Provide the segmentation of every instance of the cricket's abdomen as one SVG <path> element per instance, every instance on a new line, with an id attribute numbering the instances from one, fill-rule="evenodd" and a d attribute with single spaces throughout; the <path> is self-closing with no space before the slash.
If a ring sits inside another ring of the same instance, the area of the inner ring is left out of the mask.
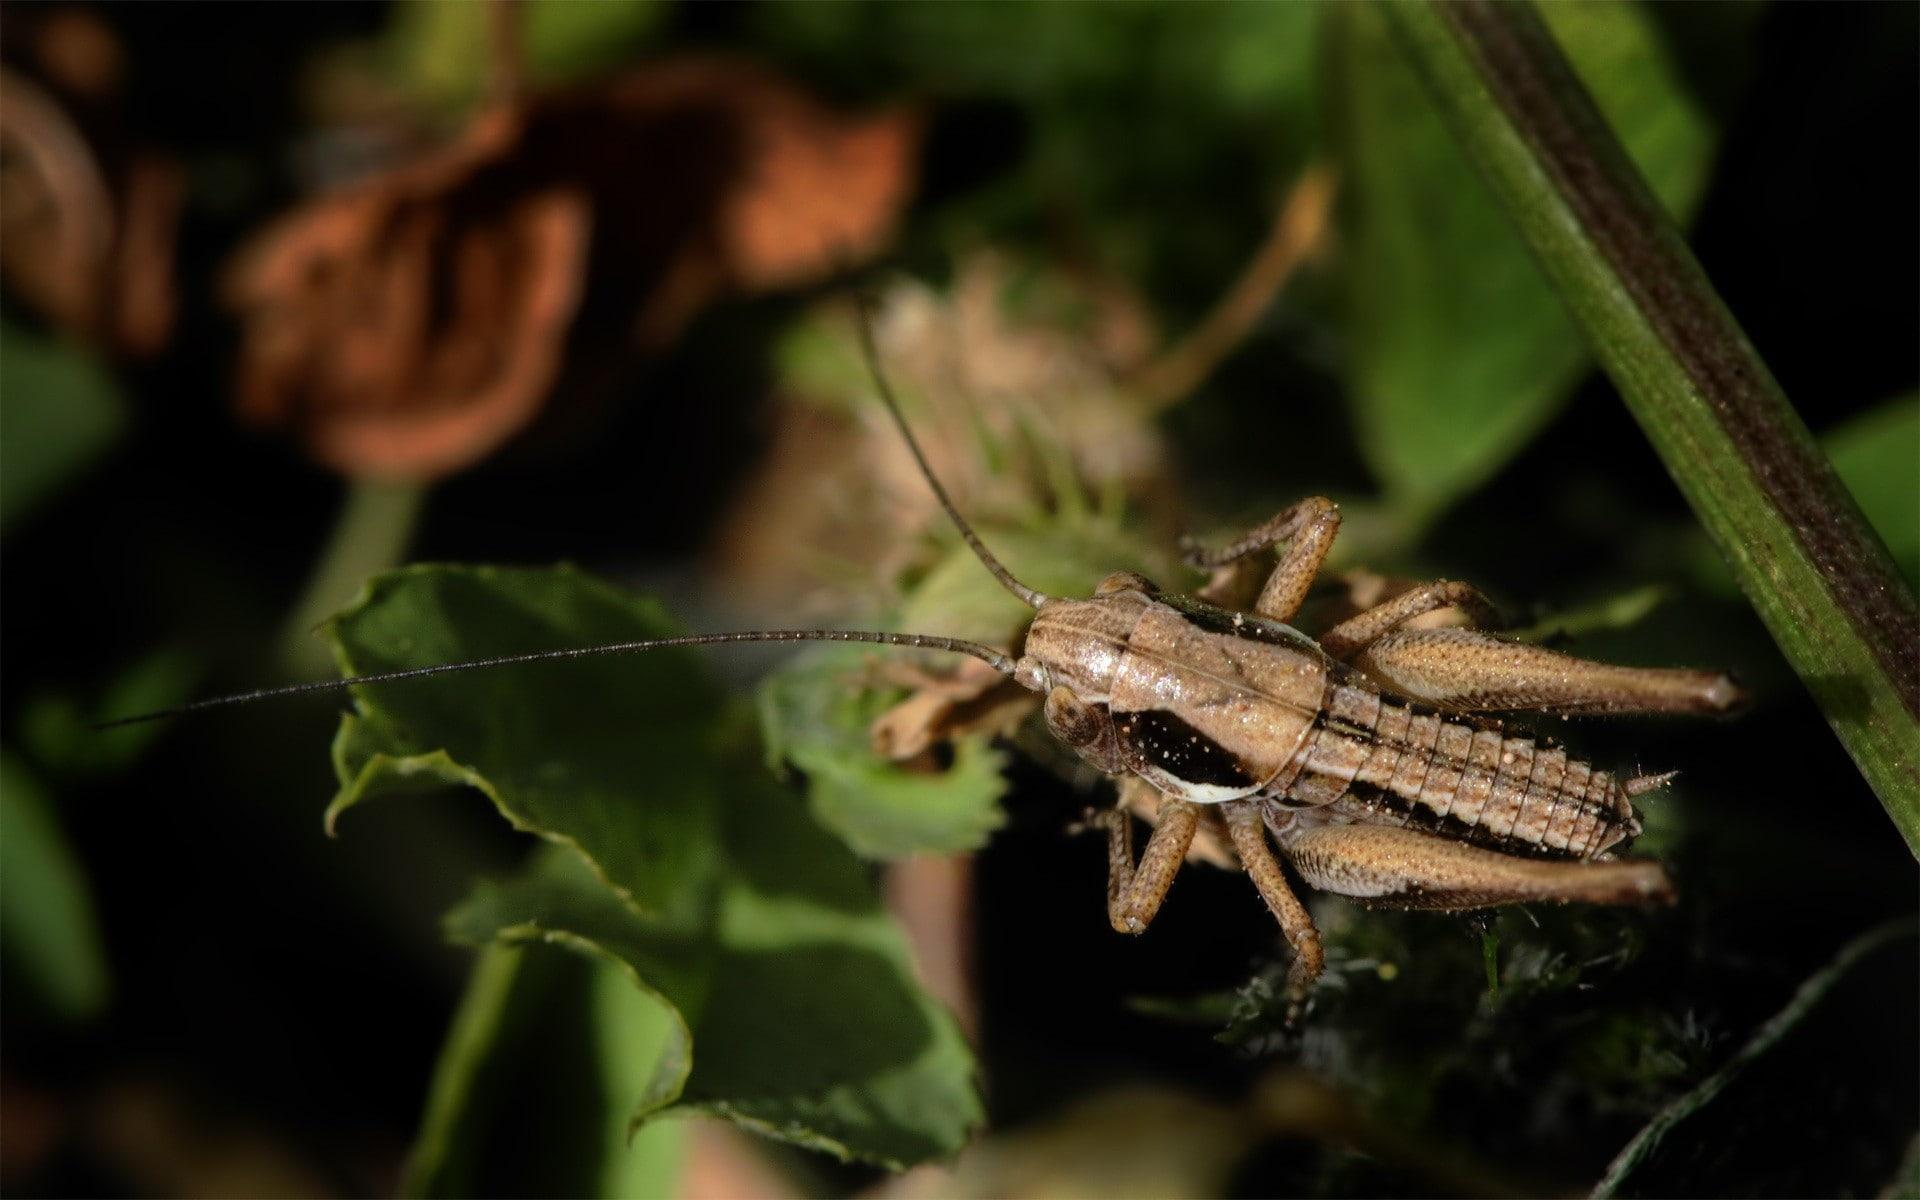
<path id="1" fill-rule="evenodd" d="M 1376 824 L 1418 829 L 1501 850 L 1591 860 L 1640 830 L 1624 789 L 1611 774 L 1525 735 L 1511 735 L 1499 727 L 1434 712 L 1396 700 L 1350 682 L 1332 682 L 1295 765 L 1268 794 L 1284 809 L 1297 810 L 1311 823 Z"/>

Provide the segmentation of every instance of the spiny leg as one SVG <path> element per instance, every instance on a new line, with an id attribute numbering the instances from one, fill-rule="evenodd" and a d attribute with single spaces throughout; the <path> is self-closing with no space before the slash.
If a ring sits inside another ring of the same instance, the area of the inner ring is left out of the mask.
<path id="1" fill-rule="evenodd" d="M 1293 892 L 1267 840 L 1266 827 L 1257 801 L 1237 801 L 1221 806 L 1231 839 L 1244 867 L 1268 907 L 1280 924 L 1293 952 L 1288 981 L 1289 1022 L 1296 1017 L 1310 987 L 1324 967 L 1324 950 L 1310 914 Z"/>
<path id="2" fill-rule="evenodd" d="M 1411 620 L 1443 608 L 1459 608 L 1475 626 L 1490 626 L 1498 624 L 1496 609 L 1473 585 L 1457 581 L 1441 580 L 1419 585 L 1332 627 L 1318 638 L 1321 648 L 1336 659 L 1346 660 L 1356 652 Z"/>
<path id="3" fill-rule="evenodd" d="M 1444 910 L 1476 908 L 1527 901 L 1577 902 L 1598 904 L 1671 903 L 1674 891 L 1661 864 L 1649 860 L 1565 861 L 1516 857 L 1415 830 L 1386 825 L 1330 825 L 1304 830 L 1285 839 L 1285 852 L 1303 879 L 1314 887 L 1382 906 Z"/>
<path id="4" fill-rule="evenodd" d="M 1506 641 L 1466 629 L 1400 630 L 1381 637 L 1360 649 L 1351 660 L 1358 669 L 1390 691 L 1448 709 L 1474 711 L 1530 709 L 1553 713 L 1673 713 L 1718 714 L 1732 710 L 1745 699 L 1742 689 L 1725 673 L 1682 669 L 1629 667 L 1588 661 L 1533 645 Z"/>
<path id="5" fill-rule="evenodd" d="M 1202 599 L 1224 594 L 1232 585 L 1236 562 L 1285 541 L 1288 545 L 1266 582 L 1253 609 L 1258 615 L 1285 622 L 1295 616 L 1334 541 L 1341 523 L 1338 507 L 1324 497 L 1311 497 L 1301 500 L 1228 545 L 1214 552 L 1187 543 L 1187 561 L 1195 567 L 1212 570 L 1215 575 L 1200 592 Z"/>
<path id="6" fill-rule="evenodd" d="M 1196 806 L 1198 821 L 1195 835 L 1187 850 L 1186 863 L 1202 863 L 1216 868 L 1233 871 L 1240 870 L 1240 863 L 1230 844 L 1227 832 L 1215 805 Z M 1116 807 L 1153 827 L 1158 827 L 1161 811 L 1170 801 L 1166 795 L 1137 775 L 1127 774 L 1119 779 Z"/>
<path id="7" fill-rule="evenodd" d="M 1132 860 L 1131 845 L 1132 820 L 1126 811 L 1118 808 L 1099 813 L 1093 821 L 1107 827 L 1109 860 L 1108 914 L 1111 926 L 1119 933 L 1141 934 L 1153 920 L 1183 862 L 1200 817 L 1194 804 L 1165 797 L 1159 813 L 1159 820 L 1136 868 Z"/>

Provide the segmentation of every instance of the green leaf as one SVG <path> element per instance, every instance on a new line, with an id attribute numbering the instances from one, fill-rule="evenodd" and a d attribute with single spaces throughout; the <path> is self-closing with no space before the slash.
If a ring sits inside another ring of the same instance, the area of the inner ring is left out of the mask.
<path id="1" fill-rule="evenodd" d="M 435 1069 L 421 1126 L 398 1194 L 405 1196 L 460 1196 L 518 1191 L 615 1197 L 674 1195 L 686 1129 L 683 1122 L 663 1121 L 631 1134 L 629 1113 L 673 1032 L 662 1005 L 636 992 L 623 972 L 602 963 L 557 949 L 496 943 L 482 949 Z"/>
<path id="2" fill-rule="evenodd" d="M 863 855 L 879 859 L 919 853 L 952 853 L 980 848 L 1004 821 L 998 802 L 1005 790 L 1002 756 L 980 735 L 955 738 L 953 763 L 938 775 L 906 770 L 874 754 L 868 731 L 875 720 L 905 694 L 896 689 L 876 690 L 865 684 L 874 656 L 867 647 L 834 646 L 808 652 L 767 679 L 759 694 L 761 722 L 770 755 L 805 772 L 808 798 L 815 817 Z"/>
<path id="3" fill-rule="evenodd" d="M 576 0 L 523 0 L 525 50 L 529 72 L 534 81 L 556 85 L 590 76 L 634 57 L 642 48 L 648 35 L 659 26 L 667 8 L 656 0 L 595 0 L 589 4 Z"/>
<path id="4" fill-rule="evenodd" d="M 1304 163 L 1315 135 L 1314 36 L 1323 10 L 1319 4 L 1180 3 L 1110 5 L 1096 21 L 1075 4 L 958 2 L 878 5 L 859 0 L 814 0 L 747 10 L 757 40 L 821 78 L 909 81 L 912 90 L 960 99 L 1002 101 L 1032 116 L 1021 160 L 994 188 L 973 189 L 965 203 L 975 222 L 953 240 L 976 243 L 982 222 L 1003 240 L 1013 227 L 1032 233 L 1050 228 L 1064 208 L 1107 265 L 1138 274 L 1172 276 L 1208 292 L 1242 264 L 1283 186 Z M 1193 188 L 1192 180 L 1227 172 L 1242 185 L 1226 191 Z"/>
<path id="5" fill-rule="evenodd" d="M 1162 562 L 1121 525 L 1103 518 L 1090 516 L 1077 519 L 1056 519 L 1044 526 L 982 529 L 982 535 L 992 552 L 1024 583 L 1052 596 L 1089 595 L 1101 578 L 1114 571 L 1132 570 L 1165 580 Z M 1006 591 L 957 537 L 931 571 L 910 589 L 899 615 L 900 627 L 916 632 L 937 633 L 1004 645 L 1024 627 L 1032 613 L 1021 600 Z"/>
<path id="6" fill-rule="evenodd" d="M 0 474 L 0 533 L 12 529 L 21 516 L 51 495 L 100 456 L 121 434 L 127 416 L 114 379 L 96 356 L 76 346 L 36 336 L 7 323 L 0 328 Z"/>
<path id="7" fill-rule="evenodd" d="M 523 876 L 486 883 L 448 919 L 451 935 L 464 942 L 547 941 L 601 957 L 626 972 L 634 989 L 660 1007 L 673 1029 L 633 1102 L 635 1123 L 672 1108 L 704 1110 L 796 1144 L 897 1169 L 956 1151 L 981 1117 L 970 1055 L 952 1019 L 914 985 L 907 951 L 876 900 L 856 860 L 778 791 L 763 789 L 733 811 L 725 844 L 730 868 L 709 922 L 675 922 L 638 915 L 616 902 L 577 858 L 562 850 L 547 851 Z"/>
<path id="8" fill-rule="evenodd" d="M 1003 759 L 981 735 L 956 737 L 952 765 L 935 775 L 908 770 L 874 756 L 870 735 L 872 722 L 906 694 L 898 688 L 874 689 L 871 663 L 899 654 L 848 645 L 808 651 L 769 677 L 758 695 L 761 726 L 770 756 L 804 771 L 814 815 L 862 854 L 883 859 L 918 853 L 946 853 L 979 848 L 1004 819 L 997 804 L 1004 793 Z M 1036 529 L 989 529 L 984 533 L 993 550 L 1022 580 L 1052 595 L 1085 595 L 1107 573 L 1122 568 L 1150 572 L 1155 565 L 1119 526 L 1094 517 Z M 908 595 L 894 627 L 1007 645 L 1031 616 L 1030 610 L 1002 587 L 958 540 Z"/>
<path id="9" fill-rule="evenodd" d="M 1673 588 L 1660 584 L 1650 584 L 1613 595 L 1570 609 L 1552 614 L 1525 627 L 1506 631 L 1503 636 L 1519 641 L 1543 642 L 1566 637 L 1582 637 L 1593 633 L 1623 629 L 1636 625 L 1673 596 Z"/>
<path id="10" fill-rule="evenodd" d="M 688 652 L 659 652 L 473 672 L 456 678 L 359 689 L 361 716 L 344 720 L 334 754 L 343 785 L 327 811 L 330 828 L 347 809 L 375 794 L 451 784 L 472 786 L 486 794 L 515 827 L 582 850 L 620 895 L 643 910 L 667 907 L 692 893 L 713 868 L 704 855 L 713 842 L 721 785 L 711 766 L 720 694 Z M 677 632 L 659 606 L 570 568 L 519 570 L 483 567 L 419 566 L 382 574 L 329 627 L 344 673 L 357 674 L 500 655 L 666 636 Z"/>
<path id="11" fill-rule="evenodd" d="M 489 45 L 493 5 L 463 0 L 418 0 L 395 7 L 383 48 L 392 73 L 420 99 L 437 106 L 458 109 L 481 97 L 491 60 Z M 524 65 L 529 79 L 540 84 L 561 84 L 594 75 L 635 55 L 658 24 L 663 8 L 656 0 L 523 0 L 517 5 Z"/>
<path id="12" fill-rule="evenodd" d="M 1349 382 L 1363 452 L 1391 500 L 1429 516 L 1484 482 L 1545 426 L 1591 361 L 1579 334 L 1490 191 L 1462 156 L 1415 74 L 1370 5 L 1341 8 L 1336 40 L 1338 141 L 1347 191 Z M 1715 136 L 1644 10 L 1633 4 L 1580 2 L 1547 5 L 1543 14 L 1668 210 L 1684 217 L 1696 207 L 1706 183 Z"/>
<path id="13" fill-rule="evenodd" d="M 105 1008 L 109 989 L 108 973 L 85 877 L 56 820 L 51 801 L 31 772 L 12 753 L 0 751 L 0 892 L 0 953 L 4 953 L 9 991 L 22 984 L 53 1012 L 74 1021 L 95 1015 Z"/>
<path id="14" fill-rule="evenodd" d="M 607 1101 L 602 1122 L 597 1194 L 609 1197 L 667 1196 L 676 1194 L 687 1127 L 684 1121 L 653 1121 L 636 1130 L 631 1115 L 648 1101 L 661 1061 L 677 1050 L 681 1027 L 676 1014 L 649 994 L 634 988 L 627 974 L 615 966 L 596 962 L 589 982 L 590 1032 L 598 1052 L 593 1057 Z"/>
<path id="15" fill-rule="evenodd" d="M 133 764 L 166 729 L 162 723 L 147 723 L 100 731 L 93 725 L 132 713 L 155 711 L 186 702 L 200 673 L 197 661 L 184 650 L 168 647 L 148 653 L 121 671 L 95 698 L 82 699 L 70 693 L 37 694 L 29 698 L 21 710 L 19 737 L 22 751 L 53 778 L 93 779 L 121 771 Z"/>
<path id="16" fill-rule="evenodd" d="M 448 921 L 460 941 L 550 942 L 615 966 L 633 998 L 606 1027 L 606 1036 L 658 1048 L 622 1052 L 617 1076 L 602 1086 L 637 1120 L 677 1107 L 710 1111 L 789 1141 L 896 1167 L 956 1151 L 980 1116 L 971 1057 L 952 1020 L 914 984 L 907 952 L 858 861 L 764 773 L 759 755 L 688 653 L 662 651 L 628 657 L 578 660 L 359 689 L 360 713 L 345 720 L 334 750 L 343 785 L 330 817 L 368 798 L 454 783 L 477 787 L 517 826 L 557 843 L 516 879 L 483 884 Z M 421 566 L 380 576 L 333 628 L 344 666 L 363 671 L 664 635 L 671 631 L 657 606 L 574 571 Z M 608 1160 L 602 1186 L 634 1166 Z"/>
<path id="17" fill-rule="evenodd" d="M 1910 582 L 1920 592 L 1920 394 L 1911 393 L 1896 398 L 1828 433 L 1821 441 L 1840 476 Z"/>

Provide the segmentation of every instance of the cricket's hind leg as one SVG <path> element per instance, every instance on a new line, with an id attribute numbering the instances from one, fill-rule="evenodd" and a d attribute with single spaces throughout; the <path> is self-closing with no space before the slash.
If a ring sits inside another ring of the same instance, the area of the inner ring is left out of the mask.
<path id="1" fill-rule="evenodd" d="M 1268 521 L 1217 551 L 1208 551 L 1188 541 L 1185 556 L 1190 565 L 1213 572 L 1213 576 L 1198 594 L 1202 599 L 1236 608 L 1237 568 L 1244 559 L 1284 542 L 1288 545 L 1266 581 L 1252 610 L 1258 615 L 1283 622 L 1291 620 L 1298 611 L 1332 545 L 1341 524 L 1338 506 L 1324 497 L 1308 497 L 1280 512 Z"/>
<path id="2" fill-rule="evenodd" d="M 1156 826 L 1136 867 L 1132 858 L 1132 818 L 1124 808 L 1107 809 L 1095 815 L 1089 823 L 1107 828 L 1108 837 L 1109 880 L 1107 905 L 1110 924 L 1118 933 L 1141 934 L 1154 919 L 1184 861 L 1199 824 L 1198 806 L 1163 795 Z"/>
<path id="3" fill-rule="evenodd" d="M 1308 911 L 1291 889 L 1267 839 L 1267 830 L 1259 800 L 1242 800 L 1222 804 L 1224 818 L 1238 856 L 1272 914 L 1277 919 L 1294 954 L 1288 976 L 1289 1024 L 1297 1018 L 1310 988 L 1324 967 L 1324 953 L 1320 937 Z"/>
<path id="4" fill-rule="evenodd" d="M 1529 644 L 1506 641 L 1470 629 L 1403 629 L 1383 635 L 1352 651 L 1349 661 L 1377 684 L 1397 694 L 1448 709 L 1463 711 L 1533 710 L 1551 713 L 1644 713 L 1725 714 L 1744 701 L 1744 691 L 1725 673 L 1684 669 L 1630 667 L 1593 662 Z"/>
<path id="5" fill-rule="evenodd" d="M 1499 623 L 1497 613 L 1490 601 L 1472 585 L 1457 581 L 1441 580 L 1421 584 L 1382 602 L 1330 628 L 1316 640 L 1331 657 L 1345 661 L 1360 650 L 1412 620 L 1444 608 L 1456 608 L 1476 627 L 1496 627 Z"/>
<path id="6" fill-rule="evenodd" d="M 1287 836 L 1284 851 L 1301 876 L 1311 886 L 1379 906 L 1443 910 L 1468 909 L 1531 901 L 1603 904 L 1671 903 L 1675 893 L 1662 865 L 1650 860 L 1587 861 L 1523 858 L 1465 844 L 1396 825 L 1322 825 Z"/>

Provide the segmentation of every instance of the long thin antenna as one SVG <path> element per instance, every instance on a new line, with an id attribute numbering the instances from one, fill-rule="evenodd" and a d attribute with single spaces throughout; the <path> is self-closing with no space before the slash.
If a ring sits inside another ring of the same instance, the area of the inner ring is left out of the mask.
<path id="1" fill-rule="evenodd" d="M 872 328 L 872 321 L 865 297 L 857 297 L 860 336 L 864 357 L 875 386 L 936 498 L 976 556 L 1004 587 L 1036 610 L 1051 598 L 1019 581 L 987 548 L 960 513 L 930 466 L 906 420 L 881 366 Z"/>
<path id="2" fill-rule="evenodd" d="M 833 630 L 781 630 L 694 635 L 535 652 L 355 676 L 343 679 L 278 686 L 197 701 L 175 707 L 98 723 L 93 728 L 103 730 L 265 699 L 334 692 L 362 685 L 391 683 L 485 668 L 622 654 L 671 647 L 747 642 L 833 641 L 875 643 L 963 653 L 982 660 L 1003 674 L 1014 675 L 1015 663 L 1008 655 L 982 644 L 949 637 L 888 632 Z"/>

